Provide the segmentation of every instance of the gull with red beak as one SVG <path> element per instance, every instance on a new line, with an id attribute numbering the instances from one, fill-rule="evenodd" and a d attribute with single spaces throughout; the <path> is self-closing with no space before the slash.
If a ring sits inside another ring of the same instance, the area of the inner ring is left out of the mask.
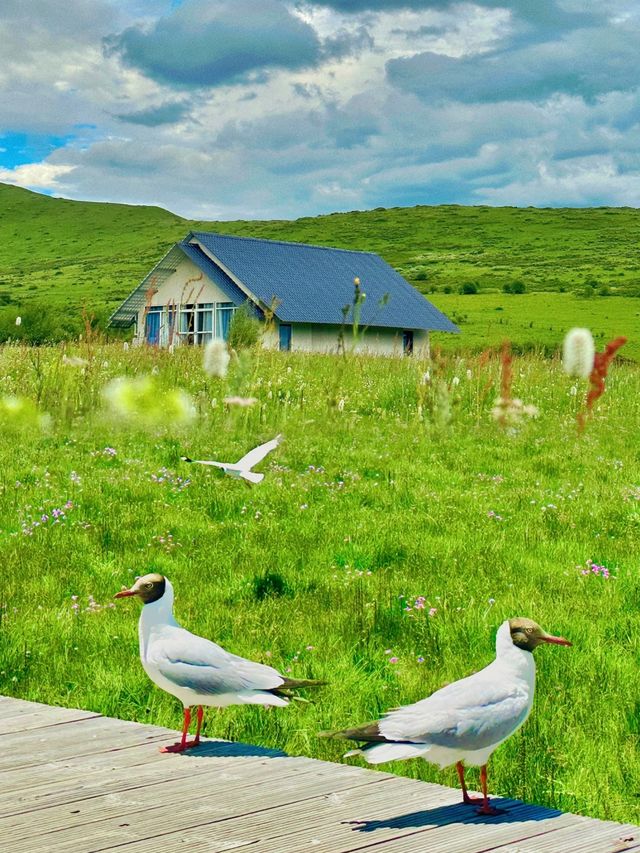
<path id="1" fill-rule="evenodd" d="M 571 646 L 566 639 L 550 635 L 529 618 L 519 617 L 505 621 L 498 630 L 496 641 L 496 658 L 487 667 L 468 677 L 448 685 L 419 702 L 388 712 L 381 720 L 341 731 L 321 733 L 322 736 L 354 740 L 364 744 L 346 755 L 361 755 L 371 764 L 420 757 L 443 768 L 455 764 L 458 772 L 464 803 L 481 802 L 479 813 L 489 815 L 501 813 L 490 805 L 487 790 L 487 762 L 493 751 L 525 722 L 532 708 L 535 686 L 535 665 L 532 652 L 541 643 Z M 464 776 L 464 764 L 479 767 L 483 799 L 470 798 Z"/>
<path id="2" fill-rule="evenodd" d="M 179 699 L 184 705 L 184 720 L 181 740 L 174 745 L 162 748 L 161 752 L 181 752 L 199 743 L 203 716 L 203 706 L 224 707 L 235 704 L 258 704 L 266 706 L 287 706 L 297 688 L 318 686 L 318 681 L 289 679 L 273 668 L 232 654 L 210 640 L 194 635 L 180 626 L 173 616 L 174 591 L 169 579 L 160 574 L 152 573 L 139 578 L 130 589 L 124 589 L 116 594 L 114 598 L 137 597 L 144 603 L 139 620 L 139 643 L 142 666 L 149 677 L 156 685 Z M 197 727 L 194 741 L 187 742 L 192 706 L 197 706 Z"/>

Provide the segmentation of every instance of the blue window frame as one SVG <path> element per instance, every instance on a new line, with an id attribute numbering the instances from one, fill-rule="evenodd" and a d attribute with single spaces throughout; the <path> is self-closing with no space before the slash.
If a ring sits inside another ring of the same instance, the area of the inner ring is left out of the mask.
<path id="1" fill-rule="evenodd" d="M 279 347 L 280 351 L 291 351 L 292 328 L 290 324 L 279 324 Z"/>
<path id="2" fill-rule="evenodd" d="M 157 346 L 159 344 L 160 334 L 160 329 L 162 310 L 162 306 L 152 306 L 148 308 L 145 320 L 145 339 L 148 344 Z"/>
<path id="3" fill-rule="evenodd" d="M 231 321 L 234 311 L 236 310 L 236 306 L 231 302 L 216 303 L 216 336 L 226 341 L 228 339 Z"/>

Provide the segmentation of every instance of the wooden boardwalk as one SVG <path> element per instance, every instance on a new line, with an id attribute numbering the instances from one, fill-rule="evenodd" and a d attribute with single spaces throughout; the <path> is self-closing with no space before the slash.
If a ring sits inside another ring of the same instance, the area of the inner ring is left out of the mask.
<path id="1" fill-rule="evenodd" d="M 176 733 L 162 728 L 106 718 L 95 713 L 58 708 L 0 697 L 0 849 L 5 853 L 97 853 L 102 850 L 123 853 L 215 853 L 246 848 L 248 853 L 346 853 L 351 850 L 381 853 L 615 853 L 640 850 L 640 827 L 589 819 L 504 799 L 497 803 L 508 811 L 500 817 L 481 817 L 470 807 L 461 805 L 457 790 L 356 767 L 300 758 L 249 745 L 210 740 L 185 755 L 159 754 L 158 745 L 175 740 Z"/>

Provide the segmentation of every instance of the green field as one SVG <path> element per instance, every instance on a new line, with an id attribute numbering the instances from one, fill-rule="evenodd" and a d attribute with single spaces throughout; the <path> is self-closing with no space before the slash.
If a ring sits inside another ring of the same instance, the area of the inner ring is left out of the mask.
<path id="1" fill-rule="evenodd" d="M 605 299 L 587 299 L 568 293 L 541 292 L 521 295 L 496 293 L 465 296 L 454 294 L 433 294 L 428 298 L 458 325 L 461 331 L 460 335 L 436 333 L 431 336 L 434 344 L 448 351 L 476 351 L 496 346 L 506 339 L 510 340 L 515 348 L 549 354 L 555 353 L 566 331 L 575 326 L 586 327 L 591 330 L 599 350 L 610 340 L 620 335 L 626 336 L 628 341 L 620 355 L 626 359 L 640 360 L 640 300 L 621 297 L 609 297 Z"/>
<path id="2" fill-rule="evenodd" d="M 0 183 L 0 304 L 9 299 L 14 306 L 35 300 L 79 309 L 82 305 L 102 316 L 117 306 L 171 246 L 194 228 L 248 236 L 296 241 L 377 252 L 426 294 L 448 288 L 455 292 L 465 283 L 474 283 L 483 291 L 502 291 L 503 286 L 520 280 L 528 291 L 582 291 L 588 285 L 596 294 L 604 288 L 617 295 L 640 297 L 640 211 L 632 208 L 554 209 L 438 206 L 354 211 L 288 221 L 190 222 L 159 208 L 70 201 L 40 195 Z"/>
<path id="3" fill-rule="evenodd" d="M 640 704 L 637 675 L 640 646 L 638 547 L 640 528 L 640 371 L 635 364 L 613 363 L 607 391 L 581 437 L 574 418 L 586 388 L 562 374 L 557 363 L 529 354 L 514 359 L 514 395 L 541 410 L 538 418 L 505 430 L 489 416 L 498 388 L 500 366 L 496 358 L 446 356 L 430 365 L 415 359 L 370 359 L 255 352 L 235 362 L 227 382 L 205 376 L 193 349 L 167 353 L 87 344 L 73 348 L 0 347 L 2 395 L 16 394 L 32 401 L 19 412 L 0 401 L 0 693 L 177 727 L 182 719 L 179 703 L 150 684 L 137 661 L 137 602 L 112 600 L 119 587 L 151 569 L 166 573 L 176 587 L 178 620 L 236 652 L 274 665 L 293 675 L 329 681 L 311 704 L 267 711 L 249 707 L 207 712 L 205 733 L 283 748 L 291 753 L 340 760 L 342 743 L 316 739 L 316 731 L 363 722 L 400 703 L 411 702 L 491 661 L 496 628 L 508 617 L 526 615 L 573 641 L 573 648 L 544 647 L 537 651 L 538 691 L 532 718 L 496 752 L 490 767 L 491 791 L 599 817 L 640 822 Z M 189 424 L 115 421 L 102 408 L 101 389 L 114 376 L 153 372 L 162 416 L 162 394 L 182 386 L 192 397 L 198 417 Z M 254 488 L 181 463 L 180 454 L 232 459 L 281 430 L 287 440 L 264 464 L 265 482 Z M 454 785 L 456 774 L 413 761 L 382 768 Z M 226 393 L 252 394 L 260 401 L 252 408 L 230 411 L 220 402 Z M 85 368 L 64 364 L 63 354 L 87 358 Z M 589 561 L 608 568 L 610 576 L 589 569 Z M 422 595 L 426 608 L 406 610 Z"/>

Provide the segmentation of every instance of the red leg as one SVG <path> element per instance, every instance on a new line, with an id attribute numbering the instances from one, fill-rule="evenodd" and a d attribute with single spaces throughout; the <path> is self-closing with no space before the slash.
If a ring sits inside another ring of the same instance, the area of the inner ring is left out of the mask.
<path id="1" fill-rule="evenodd" d="M 203 707 L 198 705 L 197 710 L 197 724 L 195 737 L 194 744 L 198 745 L 200 741 L 200 734 L 202 725 L 203 717 Z"/>
<path id="2" fill-rule="evenodd" d="M 191 720 L 191 713 L 189 707 L 184 707 L 184 720 L 181 741 L 172 745 L 160 748 L 160 752 L 165 753 L 178 753 L 197 745 L 198 741 L 187 742 L 189 728 Z"/>
<path id="3" fill-rule="evenodd" d="M 474 804 L 483 802 L 483 798 L 471 797 L 469 796 L 464 775 L 464 768 L 462 762 L 457 762 L 456 767 L 463 796 L 463 802 L 466 804 Z"/>
<path id="4" fill-rule="evenodd" d="M 480 776 L 483 799 L 483 805 L 477 810 L 478 814 L 493 816 L 497 815 L 504 814 L 504 810 L 496 809 L 490 805 L 487 789 L 487 770 L 486 765 L 482 765 L 480 772 Z"/>

